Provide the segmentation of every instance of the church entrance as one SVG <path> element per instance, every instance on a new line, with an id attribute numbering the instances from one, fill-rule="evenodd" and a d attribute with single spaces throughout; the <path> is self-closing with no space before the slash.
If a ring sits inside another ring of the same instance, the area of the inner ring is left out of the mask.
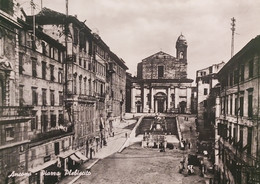
<path id="1" fill-rule="evenodd" d="M 164 111 L 164 99 L 159 99 L 157 100 L 158 106 L 158 112 L 163 113 Z"/>
<path id="2" fill-rule="evenodd" d="M 142 103 L 139 101 L 136 102 L 137 113 L 141 113 L 142 111 Z"/>
<path id="3" fill-rule="evenodd" d="M 186 112 L 186 102 L 185 101 L 181 101 L 179 104 L 180 109 L 180 113 L 183 114 Z"/>
<path id="4" fill-rule="evenodd" d="M 157 93 L 154 97 L 155 103 L 155 112 L 158 112 L 163 113 L 167 111 L 166 104 L 166 98 L 167 100 L 166 96 L 167 98 L 166 94 L 165 94 L 161 92 Z"/>

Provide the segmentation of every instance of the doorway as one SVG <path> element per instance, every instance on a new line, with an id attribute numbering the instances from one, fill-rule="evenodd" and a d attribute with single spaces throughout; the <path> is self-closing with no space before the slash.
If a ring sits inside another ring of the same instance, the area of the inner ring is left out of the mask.
<path id="1" fill-rule="evenodd" d="M 185 101 L 181 101 L 179 104 L 180 108 L 180 113 L 183 114 L 185 113 L 186 109 L 186 102 Z"/>
<path id="2" fill-rule="evenodd" d="M 163 113 L 167 110 L 166 101 L 167 97 L 166 94 L 162 92 L 158 92 L 154 97 L 155 105 L 155 112 Z"/>
<path id="3" fill-rule="evenodd" d="M 55 155 L 59 155 L 60 152 L 59 147 L 59 142 L 57 142 L 54 144 L 55 150 Z"/>
<path id="4" fill-rule="evenodd" d="M 139 101 L 136 102 L 137 113 L 141 113 L 142 111 L 142 103 Z"/>
<path id="5" fill-rule="evenodd" d="M 165 109 L 164 110 L 164 106 L 165 100 L 163 99 L 159 99 L 157 100 L 158 106 L 158 111 L 159 113 L 163 113 Z"/>
<path id="6" fill-rule="evenodd" d="M 89 143 L 87 139 L 86 144 L 86 156 L 88 159 L 89 147 Z"/>

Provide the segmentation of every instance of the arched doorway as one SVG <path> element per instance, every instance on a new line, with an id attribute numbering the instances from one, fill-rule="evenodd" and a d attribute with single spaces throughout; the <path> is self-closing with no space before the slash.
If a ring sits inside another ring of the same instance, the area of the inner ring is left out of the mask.
<path id="1" fill-rule="evenodd" d="M 137 101 L 136 103 L 137 113 L 141 113 L 142 105 L 141 101 Z"/>
<path id="2" fill-rule="evenodd" d="M 179 104 L 180 109 L 180 113 L 183 114 L 186 112 L 186 102 L 185 101 L 181 101 Z"/>
<path id="3" fill-rule="evenodd" d="M 155 103 L 155 112 L 159 112 L 162 113 L 167 111 L 166 102 L 167 97 L 165 93 L 161 92 L 157 93 L 154 97 Z"/>

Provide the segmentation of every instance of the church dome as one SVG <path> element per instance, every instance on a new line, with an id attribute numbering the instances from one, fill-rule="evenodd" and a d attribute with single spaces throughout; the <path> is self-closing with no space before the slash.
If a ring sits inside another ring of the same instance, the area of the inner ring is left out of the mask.
<path id="1" fill-rule="evenodd" d="M 176 44 L 183 44 L 187 45 L 187 42 L 185 37 L 181 34 L 178 38 Z"/>

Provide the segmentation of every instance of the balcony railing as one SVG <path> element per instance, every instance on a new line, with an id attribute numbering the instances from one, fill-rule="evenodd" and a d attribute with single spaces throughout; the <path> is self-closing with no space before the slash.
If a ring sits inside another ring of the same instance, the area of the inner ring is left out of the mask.
<path id="1" fill-rule="evenodd" d="M 227 142 L 222 142 L 220 141 L 219 143 L 222 148 L 227 150 L 227 151 L 231 156 L 231 157 L 235 159 L 237 163 L 239 163 L 250 166 L 256 166 L 260 164 L 260 162 L 259 158 L 254 157 L 253 155 L 247 154 L 244 152 L 238 151 L 240 150 L 236 151 L 236 148 L 231 145 Z"/>
<path id="2" fill-rule="evenodd" d="M 78 99 L 81 100 L 88 100 L 86 101 L 90 100 L 88 101 L 94 101 L 97 99 L 93 96 L 89 95 L 79 95 Z"/>
<path id="3" fill-rule="evenodd" d="M 27 117 L 32 115 L 32 112 L 33 106 L 0 106 L 0 118 L 3 117 Z"/>
<path id="4" fill-rule="evenodd" d="M 31 138 L 31 142 L 36 142 L 45 140 L 51 138 L 61 136 L 68 135 L 66 134 L 73 133 L 74 131 L 74 127 L 75 126 L 71 125 L 67 127 L 62 128 L 64 129 L 59 129 L 51 130 L 47 132 L 43 132 L 32 136 Z"/>

